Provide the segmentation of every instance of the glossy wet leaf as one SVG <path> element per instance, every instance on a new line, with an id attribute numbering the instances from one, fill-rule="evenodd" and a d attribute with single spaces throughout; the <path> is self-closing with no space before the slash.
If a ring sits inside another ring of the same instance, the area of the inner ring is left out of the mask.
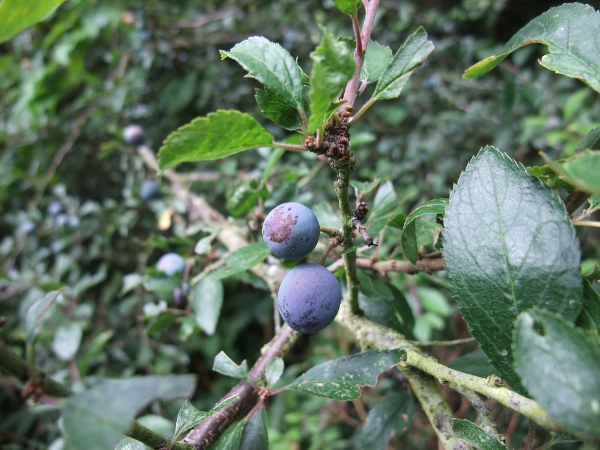
<path id="1" fill-rule="evenodd" d="M 215 333 L 224 299 L 224 292 L 223 283 L 213 275 L 209 274 L 201 279 L 192 289 L 192 309 L 195 315 L 196 321 L 206 334 L 211 335 Z"/>
<path id="2" fill-rule="evenodd" d="M 524 391 L 512 366 L 513 359 L 511 349 L 513 324 L 519 313 L 536 305 L 564 314 L 570 321 L 576 318 L 580 310 L 582 290 L 579 268 L 580 252 L 574 228 L 567 216 L 564 205 L 556 194 L 506 155 L 491 147 L 486 147 L 473 158 L 452 191 L 444 220 L 444 254 L 456 302 L 472 333 L 499 373 L 514 390 Z"/>
<path id="3" fill-rule="evenodd" d="M 312 368 L 289 385 L 289 389 L 338 400 L 348 401 L 358 399 L 361 394 L 360 386 L 375 386 L 378 375 L 392 367 L 400 361 L 402 350 L 370 350 L 365 352 L 322 363 Z"/>
<path id="4" fill-rule="evenodd" d="M 138 412 L 157 399 L 171 399 L 183 397 L 189 397 L 193 394 L 196 382 L 196 377 L 192 375 L 173 375 L 169 376 L 142 376 L 119 380 L 110 380 L 102 382 L 91 389 L 69 398 L 64 407 L 63 422 L 69 441 L 74 448 L 89 448 L 90 442 L 94 443 L 95 447 L 106 449 L 114 448 L 131 425 L 132 420 Z"/>
<path id="5" fill-rule="evenodd" d="M 409 78 L 412 74 L 424 61 L 433 49 L 433 44 L 427 40 L 427 34 L 423 28 L 419 27 L 416 32 L 409 37 L 396 53 L 380 78 L 373 94 L 373 99 L 379 100 L 384 99 L 392 99 L 399 96 Z"/>
<path id="6" fill-rule="evenodd" d="M 47 293 L 41 298 L 32 304 L 27 310 L 25 319 L 26 339 L 28 343 L 31 343 L 37 335 L 38 329 L 53 304 L 61 293 L 60 291 L 52 291 Z"/>
<path id="7" fill-rule="evenodd" d="M 537 402 L 562 425 L 578 436 L 600 437 L 600 348 L 597 342 L 592 341 L 586 334 L 561 316 L 546 310 L 535 308 L 521 314 L 516 322 L 514 345 L 516 371 L 521 376 L 524 385 Z"/>
<path id="8" fill-rule="evenodd" d="M 593 7 L 579 3 L 570 3 L 550 9 L 531 21 L 515 34 L 507 43 L 500 54 L 488 57 L 467 69 L 463 75 L 466 78 L 476 77 L 486 73 L 495 67 L 505 58 L 516 50 L 526 45 L 536 43 L 547 45 L 549 53 L 539 61 L 542 66 L 557 73 L 579 79 L 600 93 L 600 55 L 597 38 L 600 34 L 600 13 L 595 11 Z"/>
<path id="9" fill-rule="evenodd" d="M 253 118 L 248 114 L 233 110 L 220 110 L 205 117 L 200 117 L 181 127 L 169 135 L 161 147 L 158 154 L 158 165 L 161 170 L 167 169 L 179 163 L 185 162 L 211 160 L 225 157 L 246 150 L 271 145 L 273 138 L 270 133 L 266 130 Z"/>
<path id="10" fill-rule="evenodd" d="M 310 82 L 310 91 L 309 96 L 311 108 L 311 116 L 309 120 L 308 132 L 313 133 L 324 125 L 334 111 L 340 106 L 338 102 L 343 89 L 354 73 L 355 65 L 353 53 L 345 43 L 336 39 L 327 29 L 322 28 L 322 38 L 318 47 L 310 55 L 313 62 L 313 67 Z"/>

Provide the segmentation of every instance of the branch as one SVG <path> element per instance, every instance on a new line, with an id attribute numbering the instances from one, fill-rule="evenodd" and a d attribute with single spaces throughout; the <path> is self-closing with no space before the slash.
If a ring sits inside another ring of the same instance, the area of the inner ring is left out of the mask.
<path id="1" fill-rule="evenodd" d="M 389 271 L 402 272 L 410 274 L 415 274 L 419 272 L 425 272 L 430 274 L 437 271 L 444 270 L 445 266 L 445 260 L 441 258 L 429 260 L 418 260 L 416 266 L 407 261 L 402 261 L 394 260 L 375 262 L 370 259 L 361 259 L 363 258 L 357 260 L 357 266 L 364 269 L 368 269 L 376 271 L 388 272 Z"/>
<path id="2" fill-rule="evenodd" d="M 196 450 L 207 448 L 216 440 L 237 417 L 246 413 L 254 406 L 259 399 L 258 392 L 248 381 L 244 380 L 239 383 L 222 398 L 224 399 L 234 396 L 238 396 L 235 400 L 220 412 L 211 416 L 196 426 L 184 439 L 184 443 L 191 445 Z M 299 334 L 285 324 L 267 346 L 258 360 L 249 372 L 250 378 L 256 382 L 263 379 L 267 365 L 273 358 L 283 356 L 291 347 Z"/>
<path id="3" fill-rule="evenodd" d="M 590 194 L 577 188 L 567 196 L 564 200 L 567 212 L 570 215 L 574 213 L 590 196 Z"/>
<path id="4" fill-rule="evenodd" d="M 146 445 L 153 449 L 166 449 L 171 445 L 171 441 L 163 436 L 152 431 L 137 421 L 133 421 L 132 430 L 126 435 Z M 173 450 L 192 450 L 191 446 L 178 442 L 174 442 L 171 448 Z"/>
<path id="5" fill-rule="evenodd" d="M 4 369 L 24 383 L 27 383 L 30 378 L 30 368 L 26 361 L 8 348 L 3 342 L 0 342 L 0 368 Z M 49 377 L 38 367 L 34 367 L 33 372 L 37 381 L 41 381 L 41 386 L 45 394 L 54 397 L 67 397 L 72 394 L 71 390 L 66 386 L 56 381 Z"/>
<path id="6" fill-rule="evenodd" d="M 469 448 L 465 443 L 454 435 L 452 429 L 452 423 L 453 415 L 451 410 L 435 381 L 432 377 L 405 365 L 399 365 L 399 369 L 409 382 L 429 419 L 434 430 L 443 446 L 447 450 L 465 450 Z M 363 347 L 368 347 L 378 349 L 403 349 L 410 353 L 415 353 L 419 352 L 416 346 L 399 333 L 384 326 L 375 323 L 361 316 L 353 315 L 347 303 L 343 302 L 336 320 L 347 328 L 354 335 L 357 342 Z"/>
<path id="7" fill-rule="evenodd" d="M 417 352 L 409 351 L 407 354 L 406 361 L 403 365 L 411 366 L 431 375 L 437 379 L 461 386 L 490 398 L 494 399 L 503 405 L 516 411 L 528 417 L 547 429 L 554 430 L 560 429 L 567 432 L 567 430 L 562 429 L 537 402 L 504 387 L 499 386 L 487 379 L 478 377 L 451 369 L 436 362 L 434 359 L 425 357 Z"/>

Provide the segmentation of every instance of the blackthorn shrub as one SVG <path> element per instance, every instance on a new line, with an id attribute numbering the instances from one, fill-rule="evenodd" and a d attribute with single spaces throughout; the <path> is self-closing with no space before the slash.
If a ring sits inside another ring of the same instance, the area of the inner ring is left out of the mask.
<path id="1" fill-rule="evenodd" d="M 319 264 L 305 263 L 297 266 L 290 270 L 283 279 L 278 295 L 278 308 L 283 319 L 293 329 L 302 333 L 313 333 L 323 329 L 333 321 L 340 307 L 342 295 L 339 283 L 335 276 L 327 269 Z"/>
<path id="2" fill-rule="evenodd" d="M 319 239 L 320 229 L 319 223 L 313 212 L 307 206 L 294 202 L 288 202 L 279 205 L 268 214 L 263 225 L 262 232 L 264 241 L 272 252 L 278 257 L 285 259 L 299 259 L 309 254 L 315 247 Z"/>

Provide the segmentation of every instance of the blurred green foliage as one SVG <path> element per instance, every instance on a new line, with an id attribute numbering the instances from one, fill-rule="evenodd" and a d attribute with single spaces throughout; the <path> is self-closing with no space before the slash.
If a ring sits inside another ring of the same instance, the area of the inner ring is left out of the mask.
<path id="1" fill-rule="evenodd" d="M 24 325 L 27 308 L 49 291 L 63 290 L 39 328 L 34 362 L 56 379 L 79 391 L 103 378 L 150 374 L 199 374 L 198 393 L 191 402 L 207 411 L 235 382 L 211 371 L 214 357 L 222 350 L 235 361 L 255 361 L 264 342 L 272 335 L 272 299 L 262 282 L 246 272 L 224 279 L 224 300 L 216 333 L 209 337 L 174 304 L 169 290 L 180 285 L 181 279 L 169 280 L 152 268 L 161 254 L 173 250 L 186 258 L 194 276 L 217 260 L 224 251 L 213 241 L 215 230 L 202 228 L 189 221 L 186 204 L 175 196 L 166 180 L 159 180 L 161 195 L 145 201 L 140 198 L 143 181 L 154 178 L 135 149 L 122 143 L 122 127 L 135 122 L 145 127 L 147 145 L 155 150 L 171 131 L 199 116 L 218 109 L 236 108 L 257 118 L 278 139 L 289 138 L 262 117 L 254 99 L 255 82 L 244 78 L 240 66 L 220 59 L 219 50 L 228 50 L 248 36 L 261 34 L 285 47 L 310 74 L 309 54 L 320 41 L 319 24 L 340 35 L 353 37 L 349 22 L 335 10 L 333 2 L 259 1 L 141 1 L 69 0 L 43 21 L 0 46 L 0 315 L 6 319 L 0 338 L 15 352 L 24 356 L 26 334 Z M 359 160 L 356 181 L 387 180 L 405 215 L 429 199 L 445 197 L 470 158 L 484 145 L 494 145 L 526 165 L 543 165 L 539 150 L 554 159 L 572 156 L 580 140 L 599 123 L 600 100 L 579 82 L 546 72 L 536 63 L 538 48 L 526 48 L 507 58 L 502 69 L 480 79 L 462 80 L 462 70 L 501 47 L 504 41 L 494 40 L 497 21 L 508 2 L 463 0 L 452 2 L 387 1 L 378 15 L 372 38 L 395 49 L 417 26 L 423 25 L 436 49 L 407 85 L 400 101 L 377 103 L 352 130 L 353 150 Z M 240 184 L 264 178 L 271 192 L 264 209 L 292 199 L 314 205 L 322 225 L 331 219 L 332 206 L 336 210 L 332 173 L 312 155 L 286 152 L 272 169 L 269 150 L 260 149 L 223 160 L 183 165 L 177 170 L 198 176 L 190 187 L 227 216 L 226 201 Z M 388 373 L 375 389 L 366 391 L 359 406 L 291 393 L 280 394 L 270 402 L 269 435 L 272 449 L 351 449 L 358 432 L 357 425 L 379 397 L 404 381 Z M 29 406 L 19 395 L 22 386 L 16 379 L 0 377 L 0 447 L 7 449 L 60 448 L 59 410 L 52 403 Z M 416 319 L 413 333 L 418 340 L 450 339 L 465 332 L 442 275 L 390 275 L 391 283 L 404 293 Z M 288 382 L 317 363 L 350 354 L 354 345 L 336 324 L 315 336 L 303 337 L 286 360 L 284 380 Z M 412 428 L 390 442 L 399 448 L 428 449 L 436 440 L 418 416 Z M 440 227 L 433 216 L 417 223 L 418 244 L 424 252 L 436 252 L 434 238 Z M 380 253 L 399 256 L 401 231 L 388 228 L 381 238 Z M 180 402 L 153 403 L 144 413 L 175 419 Z M 584 257 L 598 258 L 599 233 L 584 230 Z M 522 442 L 527 425 L 518 423 L 510 443 Z M 440 350 L 440 360 L 454 360 L 459 354 Z M 502 412 L 497 421 L 508 424 L 512 416 Z M 364 201 L 374 202 L 376 190 L 364 194 Z M 195 254 L 194 247 L 204 237 L 203 250 Z M 50 205 L 58 202 L 62 208 L 55 214 Z M 250 226 L 250 237 L 260 235 Z"/>

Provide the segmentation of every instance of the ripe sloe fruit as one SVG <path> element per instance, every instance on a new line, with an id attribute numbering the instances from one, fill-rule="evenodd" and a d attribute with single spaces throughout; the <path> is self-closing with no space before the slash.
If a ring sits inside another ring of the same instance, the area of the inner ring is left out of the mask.
<path id="1" fill-rule="evenodd" d="M 48 214 L 52 216 L 56 216 L 61 213 L 62 213 L 64 209 L 62 204 L 58 201 L 53 201 L 48 205 L 47 210 Z"/>
<path id="2" fill-rule="evenodd" d="M 278 295 L 278 309 L 283 319 L 291 328 L 302 333 L 314 333 L 326 327 L 333 321 L 340 307 L 342 295 L 339 282 L 329 270 L 320 265 L 311 263 L 305 263 L 292 268 L 285 276 L 280 287 Z"/>
<path id="3" fill-rule="evenodd" d="M 175 253 L 167 253 L 160 258 L 157 263 L 156 268 L 170 276 L 176 273 L 183 273 L 185 266 L 185 262 L 184 258 L 179 255 Z"/>
<path id="4" fill-rule="evenodd" d="M 268 214 L 263 225 L 262 232 L 264 241 L 275 256 L 285 259 L 299 259 L 309 254 L 315 247 L 319 239 L 320 229 L 319 223 L 315 215 L 309 208 L 299 203 L 292 202 L 288 202 L 279 205 Z"/>
<path id="5" fill-rule="evenodd" d="M 151 199 L 157 197 L 160 191 L 159 185 L 155 181 L 151 180 L 144 180 L 141 187 L 140 192 L 140 197 L 144 202 Z"/>
<path id="6" fill-rule="evenodd" d="M 141 145 L 144 141 L 145 138 L 143 129 L 140 125 L 132 124 L 126 126 L 123 131 L 123 138 L 124 142 L 128 145 Z"/>

